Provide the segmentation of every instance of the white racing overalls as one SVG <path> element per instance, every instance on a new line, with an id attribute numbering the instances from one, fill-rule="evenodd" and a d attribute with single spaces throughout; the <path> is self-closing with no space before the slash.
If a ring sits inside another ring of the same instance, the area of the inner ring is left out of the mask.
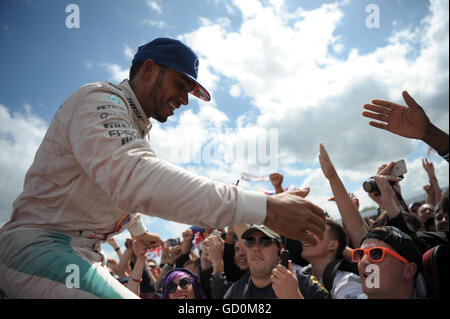
<path id="1" fill-rule="evenodd" d="M 110 275 L 105 265 L 105 259 L 101 252 L 101 243 L 111 236 L 127 228 L 135 236 L 143 234 L 146 230 L 139 213 L 193 225 L 222 228 L 226 226 L 247 223 L 262 224 L 266 216 L 266 199 L 264 193 L 247 191 L 197 176 L 164 160 L 156 158 L 148 142 L 151 123 L 144 113 L 127 80 L 116 86 L 110 82 L 93 83 L 82 86 L 65 101 L 55 115 L 25 177 L 24 190 L 14 202 L 11 220 L 0 229 L 0 288 L 10 298 L 126 298 L 137 297 Z"/>

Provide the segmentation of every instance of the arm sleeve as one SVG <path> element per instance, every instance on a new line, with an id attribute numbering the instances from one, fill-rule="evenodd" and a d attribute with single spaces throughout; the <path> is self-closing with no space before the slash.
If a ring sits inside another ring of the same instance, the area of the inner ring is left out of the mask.
<path id="1" fill-rule="evenodd" d="M 156 158 L 148 143 L 133 125 L 132 114 L 126 104 L 125 99 L 120 99 L 119 104 L 113 105 L 106 99 L 110 92 L 100 91 L 92 91 L 79 98 L 72 117 L 69 130 L 69 138 L 74 155 L 85 172 L 108 196 L 118 208 L 131 213 L 137 212 L 183 223 L 207 227 L 223 228 L 227 225 L 249 223 L 262 224 L 266 216 L 266 197 L 264 193 L 243 190 L 236 187 L 211 181 L 191 173 L 164 160 Z"/>

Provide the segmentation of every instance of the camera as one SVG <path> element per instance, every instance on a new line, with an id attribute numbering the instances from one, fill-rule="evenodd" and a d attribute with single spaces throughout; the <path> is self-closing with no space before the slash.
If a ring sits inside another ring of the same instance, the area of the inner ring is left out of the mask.
<path id="1" fill-rule="evenodd" d="M 400 177 L 404 175 L 407 171 L 406 164 L 404 159 L 397 161 L 391 171 L 391 175 L 396 177 Z M 381 194 L 378 187 L 373 177 L 371 177 L 363 183 L 363 188 L 366 192 L 371 193 L 372 193 L 377 196 Z M 391 186 L 395 185 L 395 182 L 391 181 L 389 181 L 389 182 Z"/>
<path id="2" fill-rule="evenodd" d="M 372 193 L 376 196 L 380 195 L 380 191 L 374 179 L 371 177 L 363 183 L 363 189 L 368 193 Z M 390 185 L 395 185 L 395 182 L 389 181 Z"/>

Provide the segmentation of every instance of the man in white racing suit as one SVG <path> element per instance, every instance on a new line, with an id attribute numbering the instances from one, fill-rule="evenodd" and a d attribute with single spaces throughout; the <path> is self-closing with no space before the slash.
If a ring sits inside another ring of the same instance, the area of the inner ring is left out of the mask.
<path id="1" fill-rule="evenodd" d="M 145 242 L 151 247 L 163 244 L 158 235 L 147 231 L 139 213 L 193 225 L 222 228 L 226 226 L 248 223 L 265 225 L 289 237 L 315 243 L 314 234 L 321 239 L 325 227 L 323 210 L 303 198 L 307 194 L 302 191 L 281 196 L 266 197 L 263 193 L 248 191 L 200 177 L 156 157 L 149 144 L 150 117 L 164 123 L 181 104 L 188 105 L 188 92 L 206 101 L 210 101 L 210 94 L 197 82 L 198 58 L 191 49 L 178 40 L 159 38 L 140 47 L 135 55 L 130 72 L 130 78 L 117 85 L 107 82 L 90 83 L 75 91 L 61 106 L 55 115 L 26 175 L 23 191 L 14 202 L 11 219 L 0 230 L 0 288 L 10 298 L 138 298 L 108 273 L 100 244 L 125 229 L 129 230 L 134 238 Z"/>

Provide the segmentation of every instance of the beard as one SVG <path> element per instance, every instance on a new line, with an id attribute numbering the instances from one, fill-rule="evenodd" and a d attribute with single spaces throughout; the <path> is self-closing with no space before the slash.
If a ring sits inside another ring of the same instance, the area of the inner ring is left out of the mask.
<path id="1" fill-rule="evenodd" d="M 159 122 L 163 123 L 167 121 L 167 115 L 162 114 L 162 110 L 168 107 L 163 101 L 163 89 L 162 87 L 165 70 L 163 66 L 159 66 L 158 77 L 156 81 L 151 88 L 149 97 L 152 102 L 154 106 L 154 113 L 150 116 Z"/>

